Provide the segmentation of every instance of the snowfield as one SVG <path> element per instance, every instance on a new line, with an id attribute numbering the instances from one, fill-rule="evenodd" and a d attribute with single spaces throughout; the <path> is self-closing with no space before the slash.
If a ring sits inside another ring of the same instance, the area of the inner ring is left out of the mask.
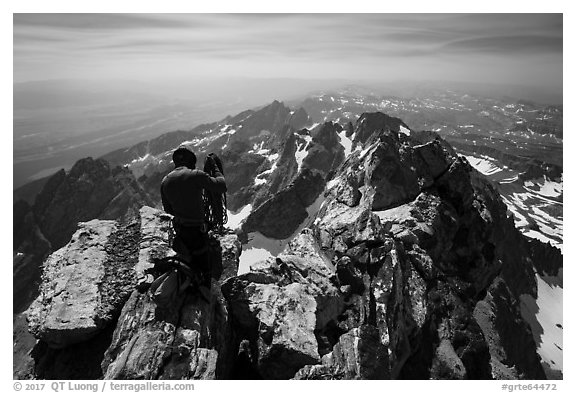
<path id="1" fill-rule="evenodd" d="M 522 316 L 530 325 L 537 347 L 538 352 L 544 362 L 546 363 L 553 369 L 563 371 L 563 287 L 557 283 L 558 279 L 552 279 L 536 274 L 538 289 L 537 300 L 528 295 L 522 295 L 521 300 L 521 308 Z"/>
<path id="2" fill-rule="evenodd" d="M 495 160 L 487 156 L 482 156 L 481 158 L 473 156 L 465 156 L 468 161 L 474 168 L 480 172 L 485 175 L 492 175 L 499 172 L 503 170 L 503 168 L 500 168 Z"/>
<path id="3" fill-rule="evenodd" d="M 518 181 L 520 173 L 500 164 L 494 159 L 488 156 L 475 156 L 467 155 L 466 158 L 472 166 L 491 180 L 499 185 L 499 192 L 501 193 L 503 202 L 507 205 L 508 210 L 514 215 L 515 225 L 524 235 L 552 245 L 563 250 L 563 221 L 562 217 L 563 205 L 562 199 L 563 193 L 563 182 L 558 182 L 545 178 L 522 183 Z"/>

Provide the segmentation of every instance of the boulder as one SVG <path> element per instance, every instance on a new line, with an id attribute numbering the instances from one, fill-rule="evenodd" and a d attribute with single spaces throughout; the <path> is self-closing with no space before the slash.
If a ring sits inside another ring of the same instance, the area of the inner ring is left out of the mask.
<path id="1" fill-rule="evenodd" d="M 387 348 L 379 342 L 379 334 L 377 329 L 369 325 L 364 325 L 358 328 L 354 328 L 340 337 L 332 352 L 322 357 L 321 365 L 308 365 L 301 369 L 293 378 L 299 380 L 308 379 L 345 379 L 349 380 L 358 379 L 389 379 L 388 366 L 388 357 Z"/>
<path id="2" fill-rule="evenodd" d="M 228 279 L 221 288 L 230 307 L 236 330 L 242 332 L 257 350 L 256 369 L 263 378 L 278 379 L 290 378 L 304 365 L 318 363 L 320 359 L 315 331 L 323 328 L 341 312 L 343 305 L 341 293 L 333 283 L 335 277 L 332 271 L 318 251 L 318 246 L 312 243 L 310 232 L 305 232 L 292 241 L 286 252 L 279 255 L 275 260 L 271 259 L 252 266 L 250 272 Z"/>
<path id="3" fill-rule="evenodd" d="M 116 222 L 112 221 L 93 220 L 79 225 L 80 229 L 74 234 L 69 244 L 50 255 L 44 264 L 43 281 L 40 290 L 40 294 L 27 311 L 30 331 L 38 338 L 54 347 L 63 347 L 86 340 L 94 336 L 104 325 L 103 321 L 109 320 L 110 316 L 102 314 L 104 307 L 102 294 L 100 290 L 105 278 L 105 266 L 109 259 L 106 247 L 110 237 L 117 228 Z"/>
<path id="4" fill-rule="evenodd" d="M 481 329 L 489 348 L 492 373 L 493 379 L 520 379 L 525 378 L 546 379 L 540 358 L 536 353 L 536 347 L 534 342 L 530 340 L 531 330 L 521 316 L 520 305 L 514 298 L 505 281 L 500 278 L 496 278 L 490 287 L 485 297 L 477 303 L 474 309 L 474 317 Z"/>

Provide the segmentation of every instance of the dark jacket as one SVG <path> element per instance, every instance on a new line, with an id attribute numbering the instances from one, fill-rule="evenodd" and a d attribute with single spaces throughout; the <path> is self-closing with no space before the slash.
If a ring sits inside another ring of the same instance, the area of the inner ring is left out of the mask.
<path id="1" fill-rule="evenodd" d="M 161 186 L 161 196 L 164 209 L 167 213 L 174 215 L 176 220 L 185 225 L 200 225 L 204 223 L 204 204 L 202 198 L 202 190 L 205 189 L 219 193 L 223 193 L 227 191 L 226 183 L 224 178 L 220 173 L 216 173 L 216 177 L 211 177 L 206 173 L 198 169 L 190 169 L 181 165 L 175 169 L 163 178 Z"/>

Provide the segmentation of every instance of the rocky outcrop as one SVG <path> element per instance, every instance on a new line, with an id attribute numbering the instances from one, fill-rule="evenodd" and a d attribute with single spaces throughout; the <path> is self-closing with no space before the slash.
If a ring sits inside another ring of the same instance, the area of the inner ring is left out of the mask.
<path id="1" fill-rule="evenodd" d="M 78 161 L 68 173 L 63 170 L 59 171 L 48 180 L 32 206 L 27 207 L 21 202 L 16 202 L 14 219 L 15 235 L 14 250 L 15 254 L 14 267 L 15 296 L 14 311 L 20 312 L 27 307 L 37 294 L 42 262 L 49 253 L 64 246 L 76 230 L 78 222 L 86 222 L 97 218 L 107 220 L 123 219 L 127 221 L 136 216 L 140 207 L 149 203 L 149 199 L 128 169 L 118 167 L 112 169 L 106 161 L 87 158 Z"/>
<path id="2" fill-rule="evenodd" d="M 292 241 L 287 251 L 276 258 L 264 261 L 257 266 L 252 266 L 250 272 L 230 279 L 225 282 L 222 289 L 231 309 L 235 330 L 240 333 L 242 338 L 249 340 L 254 360 L 253 366 L 262 378 L 271 379 L 283 379 L 292 377 L 299 369 L 307 364 L 319 363 L 320 359 L 315 331 L 322 329 L 338 315 L 343 305 L 339 290 L 333 283 L 334 275 L 323 257 L 318 254 L 314 241 L 309 233 L 305 232 Z"/>
<path id="3" fill-rule="evenodd" d="M 337 318 L 340 331 L 350 331 L 366 324 L 377 328 L 380 343 L 389 350 L 388 371 L 391 378 L 464 378 L 481 379 L 504 376 L 493 371 L 494 353 L 485 335 L 485 324 L 481 327 L 475 316 L 475 308 L 505 266 L 512 265 L 530 277 L 526 271 L 532 267 L 529 249 L 516 250 L 513 257 L 509 252 L 501 228 L 517 233 L 506 215 L 506 209 L 495 190 L 465 162 L 443 147 L 440 141 L 430 140 L 423 145 L 390 132 L 375 130 L 379 141 L 346 161 L 312 227 L 321 249 L 336 265 L 342 293 L 347 297 L 344 312 Z M 500 323 L 494 329 L 500 334 L 516 322 L 509 312 L 501 311 L 499 315 Z M 509 351 L 504 358 L 507 365 L 516 364 L 519 369 L 529 369 Z M 532 362 L 536 367 L 516 375 L 542 377 L 540 364 Z M 528 335 L 521 339 L 531 345 L 531 357 L 537 359 L 534 342 Z M 509 297 L 500 308 L 515 309 L 513 297 Z M 312 376 L 309 369 L 302 374 Z"/>
<path id="4" fill-rule="evenodd" d="M 368 155 L 364 164 L 367 169 L 365 173 L 365 181 L 373 192 L 372 203 L 372 210 L 384 210 L 412 200 L 424 189 L 433 185 L 434 181 L 448 169 L 454 156 L 444 150 L 438 142 L 432 141 L 422 145 L 414 145 L 402 143 L 397 133 L 391 132 L 380 133 L 379 142 Z"/>
<path id="5" fill-rule="evenodd" d="M 477 303 L 474 310 L 474 317 L 483 333 L 490 350 L 492 377 L 496 379 L 518 379 L 522 378 L 547 379 L 542 366 L 540 357 L 536 354 L 536 346 L 531 336 L 531 330 L 521 316 L 519 302 L 515 299 L 505 282 L 498 278 L 493 282 L 488 291 L 486 297 Z"/>
<path id="6" fill-rule="evenodd" d="M 95 335 L 101 328 L 102 322 L 111 318 L 105 314 L 109 301 L 99 289 L 104 283 L 106 263 L 109 259 L 105 247 L 116 226 L 114 221 L 95 220 L 80 224 L 80 230 L 76 232 L 69 244 L 52 254 L 45 262 L 43 272 L 43 284 L 40 289 L 41 294 L 30 307 L 27 312 L 31 332 L 37 337 L 53 347 L 58 348 L 87 340 Z"/>
<path id="7" fill-rule="evenodd" d="M 321 364 L 317 365 L 308 365 L 298 371 L 294 378 L 299 380 L 336 379 L 364 379 L 368 380 L 379 379 L 389 379 L 388 358 L 386 347 L 380 343 L 378 330 L 370 325 L 363 325 L 358 328 L 354 328 L 340 337 L 332 352 L 322 357 Z"/>
<path id="8" fill-rule="evenodd" d="M 234 354 L 232 344 L 234 337 L 230 329 L 228 318 L 228 310 L 219 291 L 219 285 L 214 283 L 212 293 L 205 295 L 198 293 L 187 293 L 168 308 L 160 308 L 151 299 L 147 293 L 133 292 L 123 308 L 112 337 L 112 341 L 106 352 L 102 364 L 103 374 L 106 379 L 209 379 L 224 378 L 228 375 Z M 138 275 L 151 266 L 152 258 L 160 258 L 172 252 L 169 246 L 169 224 L 159 212 L 145 208 L 148 214 L 143 214 L 142 228 L 142 240 L 138 262 L 136 269 Z M 221 239 L 224 270 L 223 279 L 235 274 L 240 247 L 235 235 L 229 235 Z"/>
<path id="9" fill-rule="evenodd" d="M 124 225 L 115 221 L 95 220 L 80 224 L 80 228 L 67 245 L 54 253 L 46 260 L 40 294 L 27 312 L 29 329 L 39 340 L 32 352 L 34 368 L 31 372 L 35 378 L 93 379 L 101 377 L 117 379 L 195 378 L 210 379 L 226 377 L 230 372 L 235 354 L 234 335 L 230 328 L 227 308 L 218 283 L 214 283 L 211 292 L 201 293 L 192 291 L 184 293 L 176 303 L 166 308 L 158 307 L 147 292 L 135 290 L 136 283 L 146 278 L 146 270 L 154 266 L 153 260 L 175 253 L 170 249 L 171 233 L 171 216 L 149 207 L 142 207 L 138 218 Z M 235 235 L 228 234 L 220 238 L 223 271 L 222 280 L 236 274 L 240 245 Z M 68 363 L 75 355 L 79 359 L 73 367 Z"/>

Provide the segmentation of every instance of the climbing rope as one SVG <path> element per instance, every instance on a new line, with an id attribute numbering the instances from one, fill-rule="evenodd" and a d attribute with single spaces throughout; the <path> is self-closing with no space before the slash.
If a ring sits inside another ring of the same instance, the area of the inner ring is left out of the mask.
<path id="1" fill-rule="evenodd" d="M 203 190 L 203 198 L 205 210 L 205 220 L 210 230 L 222 231 L 224 226 L 227 222 L 228 218 L 227 213 L 227 204 L 226 193 L 218 193 L 206 190 Z M 205 160 L 204 167 L 204 171 L 212 177 L 215 177 L 217 171 L 224 175 L 224 172 L 221 160 L 214 154 L 210 153 Z"/>

